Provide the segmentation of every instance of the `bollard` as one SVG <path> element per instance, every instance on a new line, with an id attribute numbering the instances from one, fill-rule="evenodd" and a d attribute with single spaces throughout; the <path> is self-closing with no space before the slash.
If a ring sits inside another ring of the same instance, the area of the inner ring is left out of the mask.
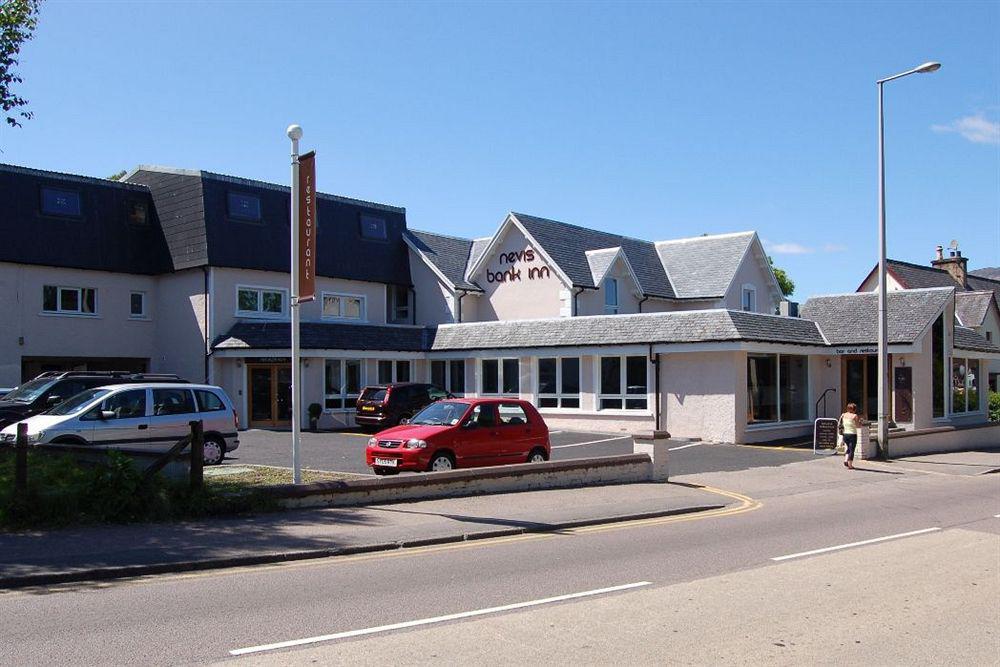
<path id="1" fill-rule="evenodd" d="M 28 473 L 27 458 L 28 445 L 27 432 L 27 424 L 23 422 L 17 424 L 16 432 L 15 451 L 15 496 L 23 498 L 26 494 L 27 490 L 27 477 Z"/>
<path id="2" fill-rule="evenodd" d="M 190 489 L 193 491 L 201 490 L 203 486 L 203 461 L 204 453 L 203 449 L 204 445 L 203 422 L 199 420 L 189 422 L 191 430 L 190 459 Z"/>
<path id="3" fill-rule="evenodd" d="M 668 482 L 668 452 L 670 445 L 670 434 L 665 431 L 653 431 L 633 434 L 633 450 L 635 454 L 646 453 L 652 461 L 651 481 Z"/>

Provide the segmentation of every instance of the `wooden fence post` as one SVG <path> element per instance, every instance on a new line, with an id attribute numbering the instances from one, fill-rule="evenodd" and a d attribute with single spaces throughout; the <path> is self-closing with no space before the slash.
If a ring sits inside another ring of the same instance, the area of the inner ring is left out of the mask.
<path id="1" fill-rule="evenodd" d="M 28 473 L 27 458 L 28 445 L 27 434 L 27 424 L 22 422 L 17 424 L 17 429 L 15 445 L 15 496 L 21 499 L 23 499 L 27 491 L 27 477 Z"/>
<path id="2" fill-rule="evenodd" d="M 189 422 L 191 429 L 190 458 L 190 489 L 194 491 L 202 490 L 203 482 L 204 453 L 203 449 L 204 445 L 203 422 L 199 420 Z"/>

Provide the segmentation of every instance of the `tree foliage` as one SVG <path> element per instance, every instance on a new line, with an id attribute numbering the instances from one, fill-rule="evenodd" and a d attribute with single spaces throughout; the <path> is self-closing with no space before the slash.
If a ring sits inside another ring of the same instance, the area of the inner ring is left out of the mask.
<path id="1" fill-rule="evenodd" d="M 107 180 L 120 181 L 124 177 L 127 172 L 126 170 L 121 170 L 107 177 Z"/>
<path id="2" fill-rule="evenodd" d="M 783 295 L 783 296 L 787 297 L 793 294 L 795 289 L 795 284 L 788 276 L 786 271 L 775 266 L 772 256 L 768 256 L 768 260 Z"/>
<path id="3" fill-rule="evenodd" d="M 24 80 L 13 70 L 19 63 L 19 55 L 23 44 L 32 38 L 37 22 L 39 0 L 4 0 L 0 5 L 0 106 L 6 115 L 6 122 L 13 127 L 21 126 L 21 120 L 31 119 L 34 113 L 24 109 L 29 102 L 12 90 Z"/>

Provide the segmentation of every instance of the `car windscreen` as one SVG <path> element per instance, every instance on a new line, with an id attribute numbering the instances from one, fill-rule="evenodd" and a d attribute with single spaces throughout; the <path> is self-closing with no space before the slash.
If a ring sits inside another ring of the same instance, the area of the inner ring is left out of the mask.
<path id="1" fill-rule="evenodd" d="M 412 418 L 410 424 L 429 425 L 456 425 L 468 409 L 468 404 L 464 403 L 449 401 L 438 401 L 425 408 Z"/>
<path id="2" fill-rule="evenodd" d="M 380 402 L 384 402 L 388 391 L 386 388 L 366 388 L 361 397 L 362 400 Z"/>
<path id="3" fill-rule="evenodd" d="M 102 397 L 111 392 L 111 389 L 105 388 L 96 388 L 86 390 L 70 398 L 47 411 L 47 414 L 64 416 L 74 414 L 80 411 L 97 399 Z"/>
<path id="4" fill-rule="evenodd" d="M 33 402 L 47 390 L 56 381 L 52 379 L 45 379 L 37 378 L 19 386 L 9 393 L 3 396 L 2 400 L 29 403 Z"/>

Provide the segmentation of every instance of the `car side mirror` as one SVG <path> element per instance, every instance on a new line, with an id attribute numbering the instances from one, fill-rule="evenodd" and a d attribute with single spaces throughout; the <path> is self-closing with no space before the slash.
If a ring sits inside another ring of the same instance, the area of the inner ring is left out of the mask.
<path id="1" fill-rule="evenodd" d="M 99 412 L 100 416 L 100 419 L 105 420 L 110 420 L 115 418 L 117 414 L 113 411 L 107 410 L 103 410 Z"/>
<path id="2" fill-rule="evenodd" d="M 48 397 L 46 401 L 47 405 L 52 406 L 56 405 L 62 402 L 61 396 L 57 395 L 53 395 Z"/>
<path id="3" fill-rule="evenodd" d="M 462 425 L 462 428 L 467 429 L 473 429 L 478 427 L 478 422 L 473 420 L 469 420 Z"/>
<path id="4" fill-rule="evenodd" d="M 399 425 L 406 425 L 410 423 L 410 419 L 408 418 L 402 418 L 399 423 L 401 424 Z"/>

